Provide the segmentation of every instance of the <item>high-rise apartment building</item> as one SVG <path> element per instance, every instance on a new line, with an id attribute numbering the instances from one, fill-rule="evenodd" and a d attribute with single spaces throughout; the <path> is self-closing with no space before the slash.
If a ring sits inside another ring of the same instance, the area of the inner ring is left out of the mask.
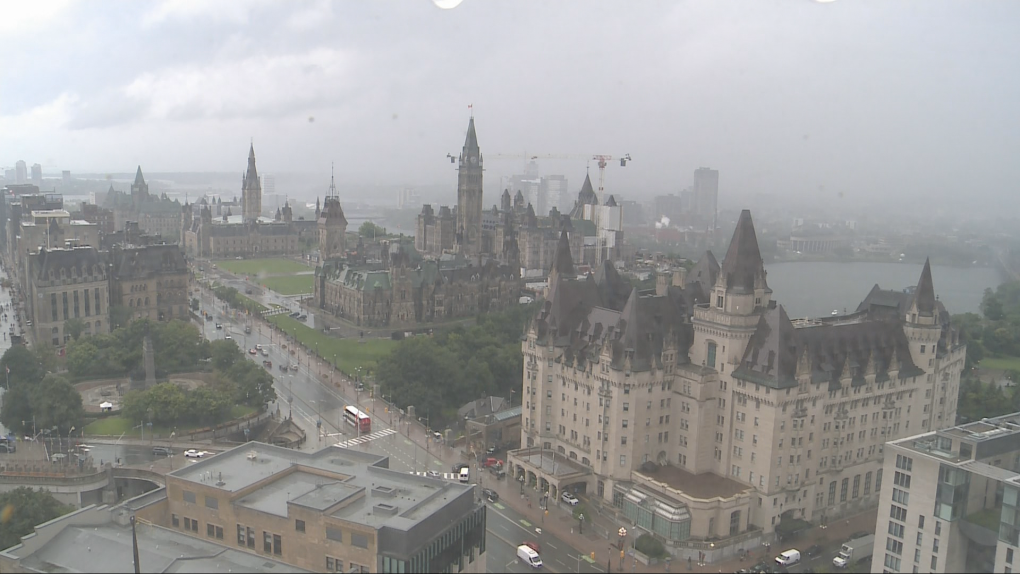
<path id="1" fill-rule="evenodd" d="M 871 561 L 871 572 L 1011 572 L 1020 567 L 1020 412 L 891 441 L 885 445 L 874 552 Z"/>
<path id="2" fill-rule="evenodd" d="M 694 174 L 694 182 L 692 192 L 692 210 L 701 222 L 715 225 L 717 211 L 719 171 L 703 167 L 696 170 Z"/>
<path id="3" fill-rule="evenodd" d="M 41 187 L 42 183 L 42 169 L 41 165 L 37 163 L 32 165 L 31 170 L 31 184 Z"/>
<path id="4" fill-rule="evenodd" d="M 20 160 L 16 162 L 15 172 L 16 170 L 16 183 L 21 184 L 28 183 L 28 177 L 27 166 L 26 161 Z"/>
<path id="5" fill-rule="evenodd" d="M 936 297 L 929 264 L 925 264 L 915 292 L 871 290 L 854 313 L 815 320 L 792 321 L 772 297 L 749 210 L 742 213 L 721 268 L 709 251 L 690 272 L 678 271 L 653 294 L 641 294 L 605 263 L 592 277 L 577 277 L 567 246 L 560 250 L 550 275 L 547 302 L 532 322 L 522 344 L 524 357 L 522 449 L 507 454 L 512 477 L 556 498 L 563 489 L 583 490 L 623 509 L 623 513 L 673 544 L 689 539 L 713 541 L 712 553 L 752 547 L 790 518 L 821 522 L 877 505 L 884 444 L 889 440 L 935 430 L 954 423 L 959 382 L 967 349 Z"/>

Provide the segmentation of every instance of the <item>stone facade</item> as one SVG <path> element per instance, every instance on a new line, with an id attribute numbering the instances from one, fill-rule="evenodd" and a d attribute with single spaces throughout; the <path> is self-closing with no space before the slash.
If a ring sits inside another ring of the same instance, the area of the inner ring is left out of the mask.
<path id="1" fill-rule="evenodd" d="M 522 344 L 525 360 L 522 445 L 562 453 L 588 470 L 564 485 L 556 476 L 511 453 L 507 459 L 515 473 L 540 489 L 582 488 L 628 511 L 639 490 L 654 491 L 691 510 L 710 513 L 687 523 L 689 538 L 730 538 L 756 528 L 769 535 L 785 517 L 817 521 L 847 515 L 877 504 L 883 444 L 888 440 L 945 427 L 954 422 L 959 383 L 966 350 L 941 303 L 936 300 L 928 263 L 913 294 L 872 289 L 854 314 L 794 323 L 771 297 L 749 212 L 743 212 L 720 270 L 709 253 L 689 274 L 675 274 L 674 285 L 659 285 L 659 295 L 639 295 L 606 264 L 592 277 L 576 279 L 564 236 L 551 273 L 549 295 Z M 711 488 L 725 483 L 731 486 L 716 493 Z M 859 486 L 844 494 L 848 484 Z"/>
<path id="2" fill-rule="evenodd" d="M 119 305 L 128 310 L 133 318 L 146 318 L 158 321 L 167 321 L 175 319 L 188 321 L 189 315 L 189 273 L 184 255 L 176 243 L 144 246 L 114 246 L 110 254 L 112 268 L 111 281 L 111 304 Z"/>
<path id="3" fill-rule="evenodd" d="M 65 345 L 71 335 L 65 332 L 65 324 L 70 319 L 81 319 L 85 325 L 84 334 L 108 333 L 110 329 L 109 318 L 109 285 L 106 256 L 90 246 L 67 249 L 42 249 L 26 258 L 27 263 L 25 273 L 27 314 L 32 320 L 31 330 L 37 344 Z"/>
<path id="4" fill-rule="evenodd" d="M 316 269 L 314 301 L 318 307 L 357 325 L 372 327 L 413 327 L 421 324 L 474 316 L 479 313 L 502 311 L 519 302 L 521 284 L 518 268 L 500 264 L 492 260 L 474 262 L 460 257 L 452 257 L 442 260 L 424 260 L 408 245 L 393 243 L 387 250 L 388 261 L 382 265 L 366 265 L 340 260 L 328 261 Z"/>
<path id="5" fill-rule="evenodd" d="M 196 206 L 185 205 L 181 211 L 180 222 L 184 248 L 187 255 L 210 258 L 260 257 L 297 254 L 301 252 L 299 239 L 303 228 L 293 222 L 289 204 L 285 205 L 278 220 L 258 216 L 261 209 L 261 188 L 258 179 L 253 148 L 249 152 L 248 167 L 242 186 L 242 215 L 235 216 L 226 214 L 214 218 L 212 208 L 204 198 L 197 207 L 198 213 L 195 217 Z"/>
<path id="6" fill-rule="evenodd" d="M 181 205 L 177 200 L 172 201 L 164 194 L 160 196 L 150 194 L 149 189 L 139 166 L 136 172 L 136 176 L 128 194 L 117 191 L 111 186 L 104 201 L 103 207 L 113 211 L 114 217 L 114 227 L 122 230 L 128 221 L 138 222 L 142 230 L 150 234 L 159 235 L 171 241 L 178 241 L 181 231 Z"/>

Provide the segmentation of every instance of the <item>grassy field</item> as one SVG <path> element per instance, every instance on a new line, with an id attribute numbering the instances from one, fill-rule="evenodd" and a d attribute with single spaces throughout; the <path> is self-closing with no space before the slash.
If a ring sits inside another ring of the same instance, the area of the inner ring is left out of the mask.
<path id="1" fill-rule="evenodd" d="M 131 421 L 121 416 L 112 416 L 95 420 L 86 426 L 85 431 L 86 436 L 120 436 L 137 437 L 141 436 L 141 430 L 133 427 L 137 427 L 140 421 Z M 150 436 L 150 432 L 164 438 L 176 431 L 177 436 L 184 435 L 195 429 L 208 427 L 210 425 L 200 424 L 193 424 L 170 427 L 155 425 L 145 428 L 145 436 Z M 231 419 L 238 419 L 254 413 L 257 409 L 243 405 L 235 405 L 231 410 Z"/>
<path id="2" fill-rule="evenodd" d="M 1000 370 L 1020 370 L 1020 357 L 1004 357 L 1000 358 L 986 358 L 982 359 L 979 366 L 983 369 Z"/>
<path id="3" fill-rule="evenodd" d="M 336 366 L 344 372 L 355 373 L 357 368 L 374 371 L 377 361 L 388 354 L 398 342 L 387 339 L 367 339 L 362 342 L 355 338 L 342 339 L 327 335 L 285 315 L 277 315 L 267 318 L 272 322 L 310 349 L 315 350 L 331 363 L 336 356 Z"/>
<path id="4" fill-rule="evenodd" d="M 263 312 L 269 310 L 266 306 L 242 294 L 238 294 L 238 299 L 246 306 L 244 307 L 253 312 Z"/>
<path id="5" fill-rule="evenodd" d="M 268 288 L 278 293 L 285 295 L 292 295 L 309 293 L 313 292 L 314 275 L 291 275 L 285 276 L 260 278 L 258 282 Z"/>
<path id="6" fill-rule="evenodd" d="M 241 260 L 223 260 L 215 262 L 217 266 L 232 273 L 250 275 L 264 274 L 269 275 L 283 275 L 292 273 L 312 271 L 314 268 L 289 259 L 271 258 L 267 259 Z"/>

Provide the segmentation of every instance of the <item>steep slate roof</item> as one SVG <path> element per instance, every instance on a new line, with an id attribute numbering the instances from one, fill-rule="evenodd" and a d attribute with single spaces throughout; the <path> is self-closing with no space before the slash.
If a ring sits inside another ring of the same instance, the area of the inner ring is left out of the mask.
<path id="1" fill-rule="evenodd" d="M 319 222 L 329 225 L 346 225 L 348 224 L 338 197 L 326 197 L 323 207 L 320 213 Z"/>
<path id="2" fill-rule="evenodd" d="M 765 280 L 765 272 L 751 216 L 750 211 L 745 209 L 741 213 L 726 255 L 723 261 L 721 271 L 727 290 L 736 293 L 753 293 L 757 287 L 768 290 L 767 284 Z"/>
<path id="3" fill-rule="evenodd" d="M 597 197 L 590 180 L 590 175 L 587 173 L 585 179 L 576 201 L 569 215 L 573 219 L 582 219 L 584 211 L 584 205 L 597 205 Z"/>
<path id="4" fill-rule="evenodd" d="M 251 190 L 261 189 L 261 185 L 258 176 L 256 167 L 254 149 L 253 150 L 253 142 L 250 148 L 247 168 L 242 189 Z"/>
<path id="5" fill-rule="evenodd" d="M 561 278 L 576 276 L 576 272 L 573 264 L 568 235 L 565 229 L 560 233 L 560 237 L 554 257 L 552 268 Z"/>
<path id="6" fill-rule="evenodd" d="M 877 381 L 889 380 L 894 372 L 901 379 L 924 373 L 912 361 L 908 341 L 900 323 L 889 321 L 868 321 L 794 328 L 784 308 L 779 306 L 764 313 L 745 350 L 740 367 L 734 373 L 734 377 L 779 389 L 797 386 L 798 368 L 804 374 L 810 374 L 810 383 L 828 383 L 829 390 L 840 389 L 843 377 L 850 377 L 852 387 L 865 384 L 865 374 L 875 373 Z"/>
<path id="7" fill-rule="evenodd" d="M 145 181 L 141 171 L 140 164 L 137 168 L 136 174 L 134 182 L 134 185 L 144 185 Z M 111 189 L 112 191 L 112 184 Z"/>
<path id="8" fill-rule="evenodd" d="M 71 249 L 41 249 L 35 257 L 34 271 L 37 279 L 46 281 L 50 280 L 51 271 L 54 279 L 60 279 L 60 270 L 63 269 L 67 278 L 74 276 L 72 269 L 76 270 L 77 276 L 93 276 L 97 279 L 106 277 L 105 267 L 106 261 L 104 255 L 92 247 L 80 247 Z"/>
<path id="9" fill-rule="evenodd" d="M 464 153 L 473 152 L 477 153 L 479 149 L 473 115 L 469 120 L 469 122 L 464 147 Z"/>
<path id="10" fill-rule="evenodd" d="M 720 266 L 713 253 L 709 250 L 700 258 L 696 264 L 686 276 L 685 287 L 689 288 L 696 285 L 700 291 L 703 300 L 708 300 L 708 296 L 714 287 L 720 270 Z"/>
<path id="11" fill-rule="evenodd" d="M 930 266 L 930 262 L 927 257 L 918 283 L 915 292 L 915 300 L 919 313 L 930 316 L 934 313 L 936 300 L 935 298 Z"/>
<path id="12" fill-rule="evenodd" d="M 617 207 L 617 203 L 613 195 L 610 195 L 605 205 L 609 207 Z"/>

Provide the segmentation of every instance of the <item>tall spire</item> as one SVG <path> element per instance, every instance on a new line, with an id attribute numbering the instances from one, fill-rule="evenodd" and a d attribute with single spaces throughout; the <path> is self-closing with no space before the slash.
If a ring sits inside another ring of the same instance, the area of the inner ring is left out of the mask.
<path id="1" fill-rule="evenodd" d="M 140 165 L 137 168 L 134 183 L 136 185 L 144 185 L 145 182 Z"/>
<path id="2" fill-rule="evenodd" d="M 473 115 L 469 118 L 469 123 L 463 151 L 465 155 L 472 153 L 477 154 L 479 149 Z"/>
<path id="3" fill-rule="evenodd" d="M 331 162 L 331 181 L 329 189 L 327 196 L 327 200 L 330 198 L 338 198 L 338 193 L 335 186 L 334 173 L 334 167 Z"/>
<path id="4" fill-rule="evenodd" d="M 753 293 L 758 288 L 768 289 L 765 279 L 765 272 L 751 216 L 750 211 L 745 209 L 741 213 L 721 269 L 721 276 L 725 282 L 725 289 L 739 293 Z"/>
<path id="5" fill-rule="evenodd" d="M 935 307 L 935 298 L 929 258 L 927 257 L 918 283 L 915 292 L 915 301 L 919 313 L 928 314 L 933 314 Z"/>

